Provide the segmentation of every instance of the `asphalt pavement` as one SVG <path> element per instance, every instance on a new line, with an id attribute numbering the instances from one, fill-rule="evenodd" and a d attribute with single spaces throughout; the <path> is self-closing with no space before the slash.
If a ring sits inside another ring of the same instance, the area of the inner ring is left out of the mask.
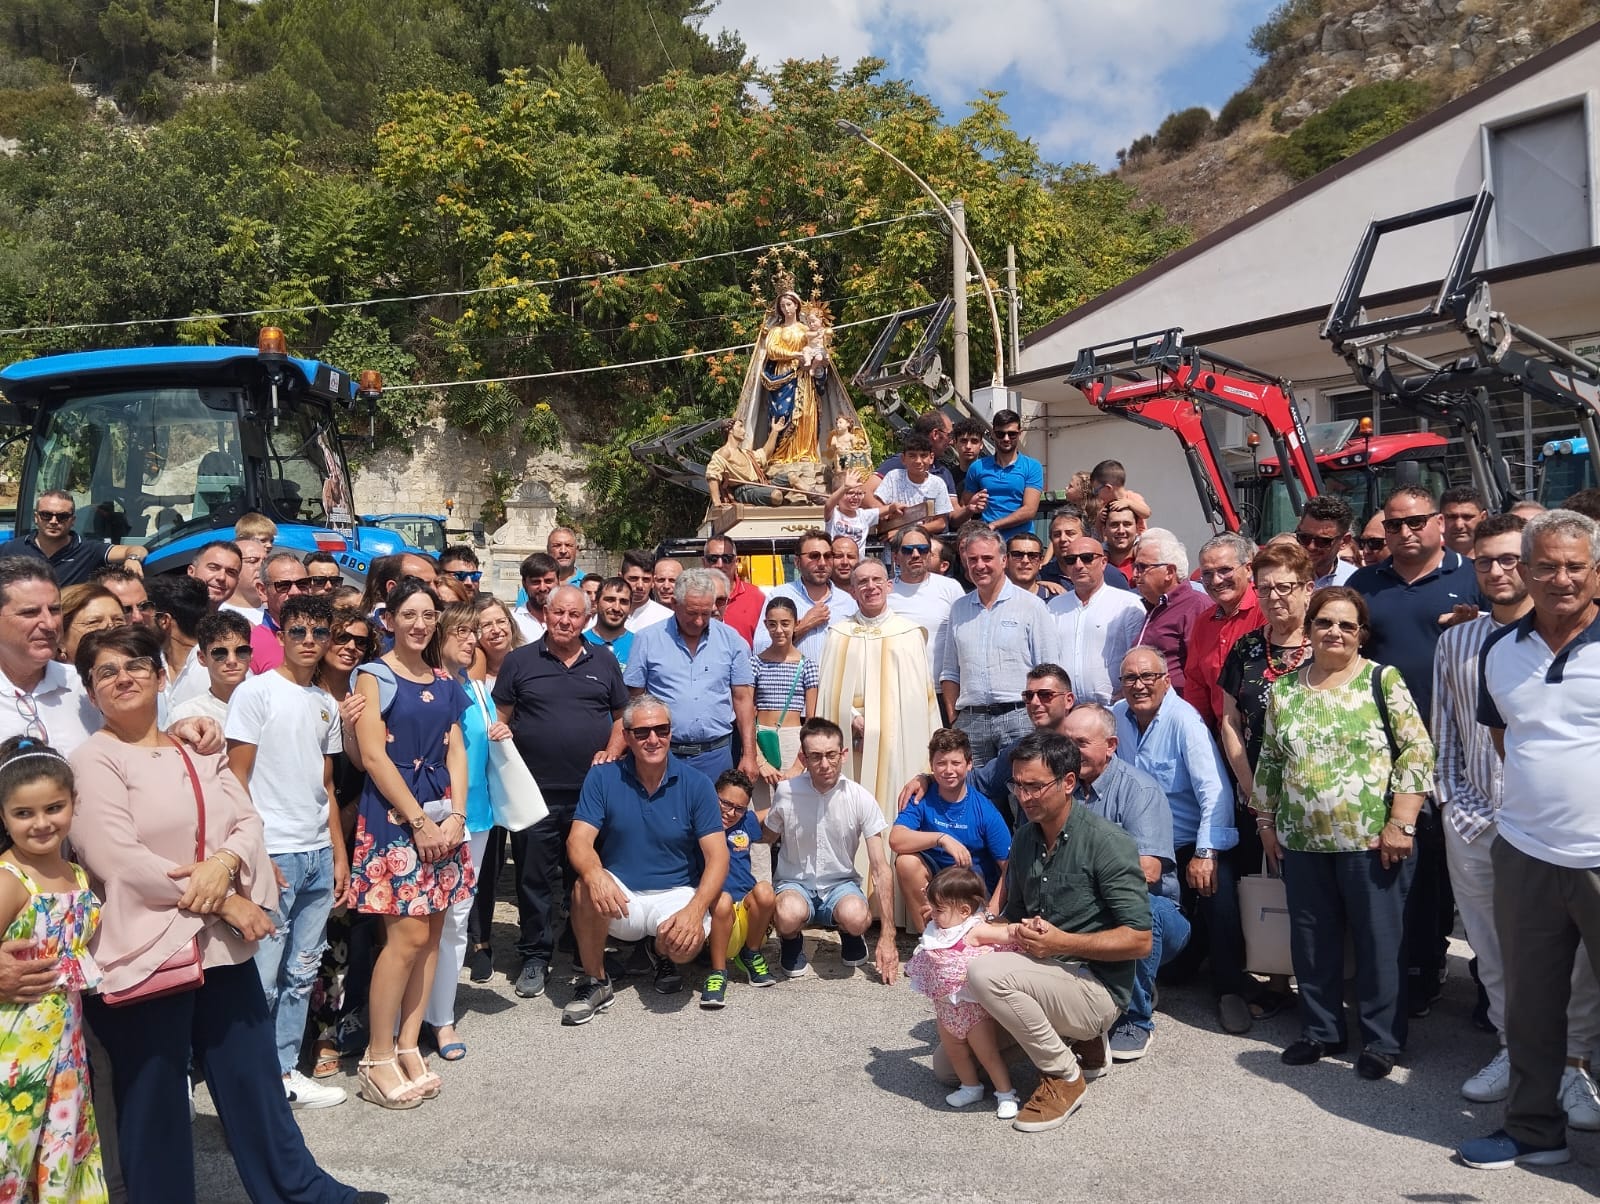
<path id="1" fill-rule="evenodd" d="M 562 1028 L 559 1010 L 572 994 L 570 962 L 558 957 L 547 997 L 521 1001 L 512 993 L 514 909 L 502 902 L 497 919 L 498 965 L 491 983 L 459 987 L 465 1060 L 437 1066 L 446 1083 L 440 1098 L 410 1112 L 386 1112 L 356 1097 L 353 1061 L 340 1081 L 352 1092 L 344 1106 L 298 1115 L 308 1143 L 322 1165 L 347 1183 L 388 1192 L 397 1204 L 590 1200 L 938 1200 L 1411 1201 L 1450 1204 L 1591 1200 L 1600 1194 L 1600 1134 L 1572 1133 L 1573 1162 L 1547 1171 L 1476 1172 L 1454 1162 L 1454 1143 L 1499 1127 L 1502 1106 L 1469 1104 L 1457 1089 L 1494 1052 L 1493 1039 L 1468 1023 L 1474 995 L 1458 941 L 1443 998 L 1428 1018 L 1414 1022 L 1407 1057 L 1387 1081 L 1361 1081 L 1347 1056 L 1302 1069 L 1282 1066 L 1278 1053 L 1299 1034 L 1292 1009 L 1240 1038 L 1220 1032 L 1208 994 L 1201 986 L 1163 987 L 1152 1052 L 1090 1084 L 1083 1107 L 1055 1132 L 1023 1135 L 994 1117 L 992 1098 L 960 1113 L 947 1107 L 928 1067 L 937 1040 L 930 1005 L 903 982 L 885 987 L 872 970 L 844 968 L 832 933 L 807 935 L 814 974 L 761 991 L 735 980 L 722 1012 L 702 1012 L 695 991 L 656 996 L 646 976 L 620 981 L 614 1006 L 585 1027 Z M 195 1129 L 200 1198 L 210 1204 L 246 1202 L 203 1087 Z M 1024 1098 L 1037 1079 L 1024 1063 L 1015 1076 Z"/>

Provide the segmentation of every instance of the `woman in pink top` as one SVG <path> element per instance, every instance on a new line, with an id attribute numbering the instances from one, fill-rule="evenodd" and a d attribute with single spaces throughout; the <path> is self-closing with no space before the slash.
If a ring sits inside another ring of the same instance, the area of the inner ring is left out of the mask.
<path id="1" fill-rule="evenodd" d="M 271 1021 L 253 958 L 257 941 L 271 932 L 278 893 L 259 817 L 222 755 L 205 756 L 184 751 L 158 726 L 157 707 L 163 676 L 158 638 L 146 627 L 126 626 L 87 635 L 77 650 L 76 666 L 106 725 L 71 755 L 80 798 L 73 845 L 103 903 L 100 928 L 90 949 L 103 970 L 101 990 L 110 995 L 136 986 L 193 939 L 198 941 L 205 981 L 196 989 L 113 1007 L 97 996 L 86 1001 L 87 1019 L 110 1056 L 124 1181 L 132 1204 L 196 1200 L 187 1079 L 191 1061 L 202 1066 L 245 1189 L 252 1199 L 342 1204 L 387 1198 L 354 1191 L 320 1170 L 306 1148 L 281 1084 Z M 204 845 L 196 861 L 200 805 L 204 806 Z"/>

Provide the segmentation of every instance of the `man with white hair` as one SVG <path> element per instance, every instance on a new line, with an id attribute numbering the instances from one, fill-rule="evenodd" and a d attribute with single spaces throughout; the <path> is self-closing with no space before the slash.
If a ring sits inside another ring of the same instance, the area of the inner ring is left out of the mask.
<path id="1" fill-rule="evenodd" d="M 1223 663 L 1237 640 L 1246 633 L 1260 628 L 1265 623 L 1250 569 L 1257 545 L 1236 533 L 1222 533 L 1205 542 L 1199 553 L 1200 579 L 1215 608 L 1201 611 L 1190 629 L 1184 668 L 1183 698 L 1196 708 L 1213 734 L 1217 731 L 1223 711 L 1223 693 L 1220 682 Z"/>
<path id="2" fill-rule="evenodd" d="M 1189 561 L 1186 548 L 1170 530 L 1153 526 L 1143 533 L 1135 549 L 1129 571 L 1134 587 L 1144 603 L 1147 617 L 1133 644 L 1157 648 L 1165 658 L 1171 687 L 1182 696 L 1185 685 L 1185 663 L 1188 656 L 1190 632 L 1196 620 L 1212 606 L 1205 595 L 1189 586 Z"/>

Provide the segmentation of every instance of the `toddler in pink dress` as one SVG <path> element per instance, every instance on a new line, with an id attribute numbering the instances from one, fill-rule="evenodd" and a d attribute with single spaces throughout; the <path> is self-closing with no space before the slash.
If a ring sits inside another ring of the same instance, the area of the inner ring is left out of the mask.
<path id="1" fill-rule="evenodd" d="M 979 1063 L 987 1071 L 994 1087 L 999 1120 L 1015 1118 L 1019 1104 L 1004 1058 L 1000 1055 L 997 1024 L 982 1006 L 965 994 L 967 967 L 972 959 L 994 950 L 1017 951 L 1009 925 L 985 920 L 988 895 L 983 879 L 971 867 L 950 866 L 935 875 L 926 890 L 932 916 L 907 967 L 907 979 L 915 990 L 933 999 L 941 1046 L 962 1084 L 945 1098 L 950 1106 L 960 1108 L 980 1101 L 986 1092 L 978 1076 Z"/>

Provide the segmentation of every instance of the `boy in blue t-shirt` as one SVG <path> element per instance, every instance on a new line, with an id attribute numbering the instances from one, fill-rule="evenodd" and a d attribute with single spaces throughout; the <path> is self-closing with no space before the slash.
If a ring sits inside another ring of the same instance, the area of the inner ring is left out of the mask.
<path id="1" fill-rule="evenodd" d="M 922 924 L 926 925 L 931 911 L 926 900 L 926 887 L 934 874 L 952 864 L 970 865 L 983 879 L 992 898 L 1004 875 L 1011 848 L 1011 831 L 991 801 L 968 783 L 972 765 L 969 737 L 960 729 L 946 728 L 934 732 L 929 744 L 930 769 L 936 789 L 910 801 L 899 813 L 889 833 L 889 848 L 895 855 L 894 867 L 899 888 L 908 908 L 915 904 Z"/>
<path id="2" fill-rule="evenodd" d="M 755 987 L 770 987 L 776 984 L 760 950 L 776 912 L 776 896 L 771 883 L 755 880 L 750 854 L 751 846 L 763 840 L 761 817 L 750 813 L 753 785 L 745 774 L 735 769 L 723 772 L 715 781 L 729 853 L 729 866 L 722 893 L 713 909 L 708 948 L 711 966 L 700 997 L 700 1007 L 713 1010 L 724 1007 L 729 959 Z"/>

